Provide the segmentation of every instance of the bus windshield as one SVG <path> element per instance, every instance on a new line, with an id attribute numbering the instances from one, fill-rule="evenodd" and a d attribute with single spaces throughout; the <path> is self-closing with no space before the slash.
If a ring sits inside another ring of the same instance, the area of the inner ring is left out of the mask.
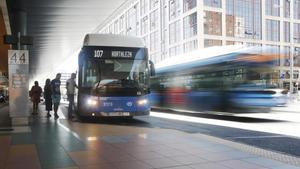
<path id="1" fill-rule="evenodd" d="M 83 67 L 82 86 L 85 87 L 103 88 L 107 87 L 116 88 L 135 88 L 148 89 L 148 78 L 149 80 L 148 68 L 146 60 L 132 59 L 89 59 L 84 63 Z"/>

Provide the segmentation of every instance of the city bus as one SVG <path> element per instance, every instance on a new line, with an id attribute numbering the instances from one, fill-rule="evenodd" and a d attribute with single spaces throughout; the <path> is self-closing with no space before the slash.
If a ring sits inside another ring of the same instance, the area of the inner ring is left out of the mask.
<path id="1" fill-rule="evenodd" d="M 287 90 L 279 88 L 279 68 L 275 65 L 280 54 L 270 53 L 271 49 L 260 47 L 230 46 L 224 46 L 222 47 L 215 47 L 203 49 L 169 59 L 157 64 L 156 67 L 156 74 L 151 80 L 151 100 L 153 108 L 158 108 L 193 111 L 231 111 L 268 110 L 272 107 L 285 105 L 287 101 Z"/>
<path id="2" fill-rule="evenodd" d="M 77 109 L 79 117 L 101 117 L 105 116 L 108 117 L 115 116 L 132 118 L 134 116 L 145 115 L 149 115 L 150 109 L 149 99 L 150 89 L 150 83 L 149 85 L 150 75 L 154 75 L 154 68 L 153 63 L 149 60 L 147 48 L 141 38 L 127 36 L 107 34 L 86 34 L 83 45 L 79 54 L 78 65 L 78 86 Z"/>

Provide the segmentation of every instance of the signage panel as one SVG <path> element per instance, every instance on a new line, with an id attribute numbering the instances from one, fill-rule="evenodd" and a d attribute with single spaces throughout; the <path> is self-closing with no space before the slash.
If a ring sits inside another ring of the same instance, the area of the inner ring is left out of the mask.
<path id="1" fill-rule="evenodd" d="M 9 107 L 10 117 L 26 117 L 30 114 L 28 114 L 29 110 L 28 109 L 29 97 L 28 91 L 29 93 L 28 73 L 29 75 L 29 61 L 28 50 L 9 50 L 8 53 L 9 76 Z"/>

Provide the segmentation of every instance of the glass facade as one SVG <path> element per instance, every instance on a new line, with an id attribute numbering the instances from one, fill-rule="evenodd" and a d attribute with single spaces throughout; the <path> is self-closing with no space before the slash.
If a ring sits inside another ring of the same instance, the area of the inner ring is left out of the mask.
<path id="1" fill-rule="evenodd" d="M 204 33 L 210 35 L 222 35 L 222 13 L 218 12 L 209 11 L 205 11 L 204 14 Z"/>
<path id="2" fill-rule="evenodd" d="M 197 13 L 194 13 L 190 15 L 185 17 L 184 19 L 183 17 L 183 32 L 184 30 L 183 36 L 184 34 L 183 38 L 186 39 L 194 36 L 197 35 Z"/>
<path id="3" fill-rule="evenodd" d="M 288 22 L 284 22 L 284 41 L 286 42 L 290 42 L 290 23 Z"/>
<path id="4" fill-rule="evenodd" d="M 293 58 L 294 62 L 294 66 L 295 66 L 299 67 L 300 65 L 300 47 L 296 47 L 294 53 L 294 60 Z"/>
<path id="5" fill-rule="evenodd" d="M 196 7 L 197 3 L 197 0 L 183 0 L 183 12 L 186 12 Z"/>
<path id="6" fill-rule="evenodd" d="M 274 65 L 279 66 L 280 66 L 280 46 L 274 45 L 267 45 L 265 46 L 270 48 L 267 48 L 266 53 L 270 54 L 275 55 L 276 59 Z"/>
<path id="7" fill-rule="evenodd" d="M 294 12 L 294 19 L 300 19 L 300 0 L 294 0 L 294 5 L 293 3 L 294 6 L 294 10 L 293 8 Z"/>
<path id="8" fill-rule="evenodd" d="M 236 37 L 254 39 L 261 39 L 261 1 L 259 0 L 226 0 L 226 35 L 230 37 Z"/>
<path id="9" fill-rule="evenodd" d="M 127 25 L 127 33 L 128 35 L 137 36 L 138 32 L 139 32 L 138 29 L 137 18 L 138 20 L 138 14 L 137 5 L 134 5 L 133 7 L 128 10 L 127 15 L 128 15 L 127 20 L 128 18 Z"/>
<path id="10" fill-rule="evenodd" d="M 280 16 L 280 0 L 265 0 L 266 2 L 265 1 L 266 5 L 266 15 L 273 16 Z"/>
<path id="11" fill-rule="evenodd" d="M 171 45 L 180 41 L 181 39 L 181 29 L 180 29 L 181 27 L 180 20 L 178 20 L 170 24 L 169 31 L 169 44 Z"/>
<path id="12" fill-rule="evenodd" d="M 148 11 L 149 9 L 149 2 L 148 1 L 150 0 L 140 0 L 140 6 L 141 16 L 145 15 Z"/>
<path id="13" fill-rule="evenodd" d="M 137 36 L 142 37 L 146 45 L 149 49 L 149 57 L 156 63 L 168 58 L 195 50 L 207 47 L 225 45 L 235 45 L 242 44 L 248 46 L 271 46 L 276 48 L 269 53 L 282 53 L 277 57 L 276 65 L 280 67 L 280 72 L 289 71 L 292 46 L 294 46 L 294 60 L 295 70 L 300 71 L 300 0 L 131 0 L 113 14 L 99 31 L 101 33 L 108 33 Z"/>
<path id="14" fill-rule="evenodd" d="M 289 18 L 290 16 L 290 0 L 284 0 L 284 16 L 285 18 Z"/>
<path id="15" fill-rule="evenodd" d="M 293 36 L 295 44 L 296 43 L 300 43 L 300 24 L 298 23 L 294 23 L 294 35 Z"/>
<path id="16" fill-rule="evenodd" d="M 220 40 L 206 39 L 204 41 L 204 47 L 220 46 L 222 45 L 222 41 Z"/>
<path id="17" fill-rule="evenodd" d="M 183 44 L 184 53 L 186 53 L 197 49 L 198 47 L 198 41 L 197 40 L 193 40 L 188 42 L 187 42 Z"/>
<path id="18" fill-rule="evenodd" d="M 222 0 L 204 0 L 204 5 L 207 6 L 221 8 L 222 6 Z"/>
<path id="19" fill-rule="evenodd" d="M 267 19 L 266 22 L 266 40 L 273 41 L 274 41 L 278 42 L 280 39 L 280 21 L 275 20 L 271 20 Z"/>
<path id="20" fill-rule="evenodd" d="M 180 2 L 182 1 L 178 0 L 170 0 L 169 3 L 169 19 L 171 20 L 175 19 L 180 16 L 181 12 L 181 8 L 180 10 L 181 5 Z"/>
<path id="21" fill-rule="evenodd" d="M 142 18 L 141 23 L 141 35 L 143 35 L 149 32 L 149 21 L 148 16 L 144 16 L 146 17 Z"/>
<path id="22" fill-rule="evenodd" d="M 150 13 L 150 31 L 152 31 L 159 28 L 159 11 L 157 8 L 156 10 Z"/>

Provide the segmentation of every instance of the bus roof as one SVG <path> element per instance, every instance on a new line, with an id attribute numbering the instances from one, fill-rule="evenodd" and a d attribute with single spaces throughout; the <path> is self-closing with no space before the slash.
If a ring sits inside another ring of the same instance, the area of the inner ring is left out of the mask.
<path id="1" fill-rule="evenodd" d="M 127 47 L 144 48 L 146 47 L 144 42 L 142 38 L 135 37 L 131 36 L 118 35 L 112 34 L 89 34 L 85 35 L 83 46 L 100 46 L 119 47 Z"/>

